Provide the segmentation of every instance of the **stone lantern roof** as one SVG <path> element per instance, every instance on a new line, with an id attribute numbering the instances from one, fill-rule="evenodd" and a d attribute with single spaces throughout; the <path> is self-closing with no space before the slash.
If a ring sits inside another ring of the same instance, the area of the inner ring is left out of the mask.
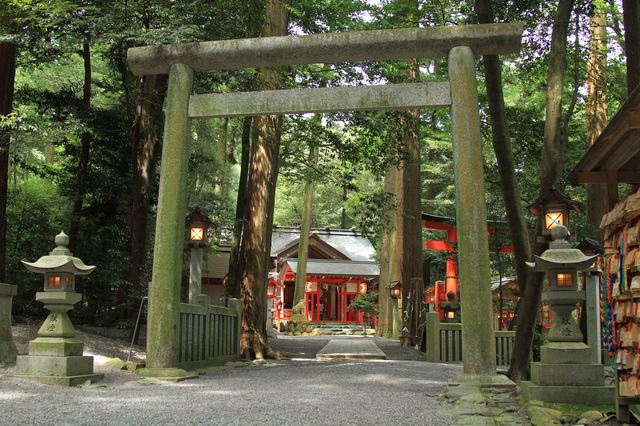
<path id="1" fill-rule="evenodd" d="M 63 231 L 56 236 L 54 240 L 57 247 L 50 252 L 49 255 L 40 257 L 37 261 L 32 263 L 22 260 L 23 265 L 31 272 L 39 273 L 43 274 L 47 272 L 60 272 L 71 273 L 77 275 L 86 275 L 91 273 L 97 267 L 85 265 L 81 259 L 74 257 L 68 248 L 69 238 Z"/>
<path id="2" fill-rule="evenodd" d="M 527 262 L 527 265 L 537 272 L 545 272 L 551 269 L 568 268 L 580 270 L 587 269 L 594 261 L 598 257 L 597 255 L 587 256 L 581 251 L 572 247 L 566 240 L 569 234 L 568 229 L 564 226 L 560 225 L 552 228 L 552 241 L 549 245 L 549 248 L 539 256 L 534 255 L 534 262 Z"/>

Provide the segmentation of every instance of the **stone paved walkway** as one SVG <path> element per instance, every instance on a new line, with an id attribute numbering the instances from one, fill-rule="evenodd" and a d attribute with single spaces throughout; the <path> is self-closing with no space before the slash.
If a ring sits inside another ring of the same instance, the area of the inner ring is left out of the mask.
<path id="1" fill-rule="evenodd" d="M 377 347 L 372 339 L 331 339 L 316 355 L 316 359 L 385 359 L 386 357 L 383 351 Z"/>

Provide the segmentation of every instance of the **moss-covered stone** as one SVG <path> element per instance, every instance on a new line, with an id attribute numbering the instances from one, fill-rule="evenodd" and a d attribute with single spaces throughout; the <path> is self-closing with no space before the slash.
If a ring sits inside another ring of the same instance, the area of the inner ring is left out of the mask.
<path id="1" fill-rule="evenodd" d="M 146 368 L 137 369 L 136 374 L 145 378 L 154 378 L 165 381 L 172 381 L 176 382 L 199 377 L 198 375 L 179 368 Z"/>
<path id="2" fill-rule="evenodd" d="M 39 337 L 29 343 L 29 355 L 56 356 L 82 356 L 83 352 L 83 342 L 76 338 L 61 338 Z"/>

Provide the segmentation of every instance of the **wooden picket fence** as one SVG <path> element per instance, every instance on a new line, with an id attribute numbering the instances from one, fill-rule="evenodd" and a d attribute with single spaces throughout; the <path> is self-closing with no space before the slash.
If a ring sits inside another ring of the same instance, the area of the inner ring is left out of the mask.
<path id="1" fill-rule="evenodd" d="M 427 313 L 426 330 L 427 339 L 426 346 L 427 361 L 431 362 L 458 363 L 462 362 L 462 328 L 461 323 L 441 323 L 437 314 Z M 496 346 L 496 366 L 509 366 L 515 338 L 515 331 L 494 331 Z"/>
<path id="2" fill-rule="evenodd" d="M 225 307 L 206 304 L 200 305 L 184 303 L 180 303 L 179 342 L 179 351 L 178 358 L 179 366 L 183 368 L 196 368 L 219 364 L 239 359 L 239 352 L 241 309 L 240 301 L 236 299 L 229 299 L 229 307 Z"/>

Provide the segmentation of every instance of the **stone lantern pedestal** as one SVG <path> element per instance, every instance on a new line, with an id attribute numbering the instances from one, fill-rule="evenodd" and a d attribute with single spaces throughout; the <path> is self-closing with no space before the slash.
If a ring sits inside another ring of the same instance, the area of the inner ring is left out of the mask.
<path id="1" fill-rule="evenodd" d="M 13 340 L 11 328 L 12 297 L 17 294 L 17 287 L 14 285 L 0 283 L 0 363 L 9 362 L 13 362 L 16 358 L 17 352 L 15 344 Z"/>
<path id="2" fill-rule="evenodd" d="M 68 237 L 62 232 L 55 240 L 57 247 L 48 256 L 44 256 L 34 263 L 23 262 L 29 271 L 45 274 L 44 292 L 36 292 L 36 300 L 41 302 L 50 313 L 38 332 L 38 337 L 29 343 L 29 354 L 18 356 L 16 362 L 16 376 L 35 380 L 44 383 L 71 386 L 82 384 L 88 380 L 93 382 L 101 379 L 103 374 L 93 374 L 93 356 L 83 356 L 83 343 L 75 337 L 75 331 L 67 313 L 73 306 L 81 300 L 81 295 L 75 292 L 75 275 L 85 275 L 91 273 L 96 267 L 85 265 L 80 259 L 73 257 L 67 248 Z"/>
<path id="3" fill-rule="evenodd" d="M 36 380 L 44 383 L 71 386 L 79 385 L 89 380 L 93 382 L 101 379 L 103 375 L 93 373 L 93 356 L 83 356 L 83 343 L 75 337 L 75 331 L 67 313 L 81 298 L 81 294 L 70 292 L 60 292 L 56 293 L 38 292 L 35 299 L 44 303 L 46 308 L 50 313 L 38 332 L 38 337 L 29 343 L 29 355 L 18 356 L 16 364 L 16 375 Z"/>

